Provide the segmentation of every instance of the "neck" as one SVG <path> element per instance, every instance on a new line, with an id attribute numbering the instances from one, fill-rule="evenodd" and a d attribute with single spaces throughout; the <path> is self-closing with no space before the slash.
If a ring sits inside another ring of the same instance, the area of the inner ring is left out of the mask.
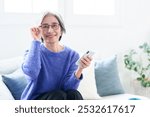
<path id="1" fill-rule="evenodd" d="M 62 50 L 63 48 L 63 46 L 58 43 L 51 43 L 53 44 L 49 43 L 44 43 L 44 46 L 49 50 L 53 52 L 58 52 Z"/>

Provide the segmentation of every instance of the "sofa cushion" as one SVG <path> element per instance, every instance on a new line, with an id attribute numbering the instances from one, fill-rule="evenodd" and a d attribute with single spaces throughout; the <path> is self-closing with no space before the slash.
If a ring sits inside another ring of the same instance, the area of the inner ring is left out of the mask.
<path id="1" fill-rule="evenodd" d="M 142 96 L 138 95 L 130 94 L 124 93 L 126 94 L 120 94 L 114 95 L 106 96 L 101 99 L 105 100 L 149 100 L 149 98 L 147 97 Z"/>
<path id="2" fill-rule="evenodd" d="M 96 85 L 95 79 L 94 68 L 94 63 L 92 62 L 90 66 L 88 68 L 84 69 L 83 73 L 83 77 L 82 81 L 81 81 L 78 89 L 81 94 L 82 94 L 83 98 L 87 100 L 92 99 L 100 99 L 102 98 L 98 95 Z"/>
<path id="3" fill-rule="evenodd" d="M 20 67 L 23 60 L 23 57 L 19 56 L 18 57 L 10 58 L 2 60 L 0 60 L 0 74 L 3 75 L 9 74 L 14 72 L 15 71 Z"/>
<path id="4" fill-rule="evenodd" d="M 19 100 L 24 89 L 27 84 L 27 82 L 21 69 L 18 69 L 18 70 L 12 73 L 13 74 L 6 75 L 2 75 L 2 79 L 3 81 L 6 85 L 12 94 L 15 99 L 18 100 Z"/>
<path id="5" fill-rule="evenodd" d="M 5 84 L 3 83 L 2 78 L 0 75 L 0 100 L 14 100 L 14 99 L 11 93 Z"/>
<path id="6" fill-rule="evenodd" d="M 95 75 L 97 90 L 99 95 L 102 96 L 106 96 L 111 95 L 120 94 L 124 93 L 124 90 L 120 81 L 119 75 L 118 74 L 117 63 L 116 58 L 117 60 L 117 56 L 112 56 L 107 58 L 106 58 L 102 60 L 99 60 L 95 62 Z"/>

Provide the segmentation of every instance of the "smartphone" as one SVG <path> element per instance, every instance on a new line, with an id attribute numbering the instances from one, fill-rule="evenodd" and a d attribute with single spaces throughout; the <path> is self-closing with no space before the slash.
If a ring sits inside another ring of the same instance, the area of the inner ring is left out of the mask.
<path id="1" fill-rule="evenodd" d="M 88 51 L 82 56 L 88 56 L 92 57 L 94 54 L 94 52 L 92 51 Z"/>
<path id="2" fill-rule="evenodd" d="M 89 56 L 91 57 L 95 54 L 94 53 L 93 51 L 88 51 L 84 54 L 83 55 L 80 59 L 78 59 L 76 63 L 78 66 L 80 62 L 80 60 L 83 56 Z"/>

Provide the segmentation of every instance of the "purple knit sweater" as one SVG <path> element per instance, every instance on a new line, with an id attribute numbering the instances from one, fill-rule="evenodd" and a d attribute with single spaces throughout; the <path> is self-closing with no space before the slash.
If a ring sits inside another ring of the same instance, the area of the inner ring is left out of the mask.
<path id="1" fill-rule="evenodd" d="M 43 44 L 38 41 L 32 41 L 31 47 L 30 50 L 26 51 L 26 52 L 23 64 L 22 65 L 22 69 L 28 81 L 28 84 L 25 89 L 21 97 L 22 100 L 32 100 L 34 99 L 42 93 L 48 92 L 53 90 L 57 90 L 61 89 L 62 90 L 73 89 L 77 89 L 80 81 L 83 77 L 82 74 L 80 78 L 81 79 L 77 79 L 74 73 L 77 68 L 76 62 L 79 58 L 79 54 L 71 49 L 65 46 L 65 48 L 61 51 L 57 53 L 51 51 L 46 48 Z"/>

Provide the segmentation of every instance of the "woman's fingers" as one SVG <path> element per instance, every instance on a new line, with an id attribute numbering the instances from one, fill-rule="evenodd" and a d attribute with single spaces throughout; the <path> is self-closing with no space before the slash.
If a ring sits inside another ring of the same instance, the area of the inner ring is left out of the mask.
<path id="1" fill-rule="evenodd" d="M 88 56 L 84 56 L 86 57 L 82 57 L 81 60 L 81 67 L 85 68 L 89 66 L 91 64 L 92 58 Z"/>
<path id="2" fill-rule="evenodd" d="M 32 29 L 31 27 L 31 32 L 32 36 L 35 40 L 39 40 L 41 37 L 41 31 L 39 27 L 33 27 Z"/>

